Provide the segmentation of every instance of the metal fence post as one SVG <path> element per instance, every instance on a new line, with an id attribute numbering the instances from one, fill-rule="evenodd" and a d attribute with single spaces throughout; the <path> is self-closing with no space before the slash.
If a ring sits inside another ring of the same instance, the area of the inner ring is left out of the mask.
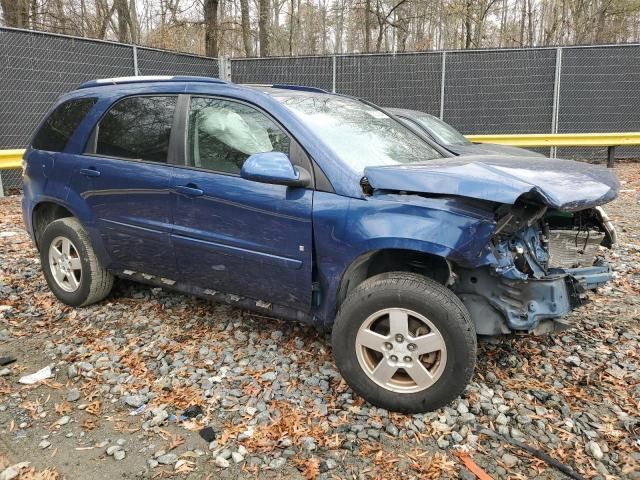
<path id="1" fill-rule="evenodd" d="M 440 101 L 440 111 L 439 118 L 444 121 L 444 110 L 445 90 L 446 68 L 446 52 L 442 52 L 442 65 L 441 78 Z"/>
<path id="2" fill-rule="evenodd" d="M 4 197 L 4 192 L 2 180 L 2 174 L 0 171 L 0 198 Z"/>
<path id="3" fill-rule="evenodd" d="M 137 51 L 137 47 L 138 46 L 134 45 L 133 46 L 132 45 L 133 55 L 134 76 L 139 76 L 138 60 Z"/>
<path id="4" fill-rule="evenodd" d="M 552 120 L 551 133 L 555 134 L 558 133 L 558 125 L 560 93 L 561 74 L 562 66 L 562 47 L 557 47 L 556 52 L 555 70 L 554 79 L 553 104 L 552 107 Z M 557 153 L 557 147 L 551 147 L 551 157 L 556 159 Z"/>
<path id="5" fill-rule="evenodd" d="M 336 93 L 336 77 L 337 73 L 336 66 L 336 57 L 334 54 L 332 57 L 332 93 Z"/>
<path id="6" fill-rule="evenodd" d="M 218 60 L 219 71 L 218 76 L 221 80 L 229 81 L 230 82 L 232 78 L 232 70 L 231 72 L 232 64 L 230 57 L 219 57 Z"/>

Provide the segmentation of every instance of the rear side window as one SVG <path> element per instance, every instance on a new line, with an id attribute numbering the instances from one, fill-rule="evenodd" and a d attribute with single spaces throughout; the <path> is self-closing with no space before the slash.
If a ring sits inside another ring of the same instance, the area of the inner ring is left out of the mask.
<path id="1" fill-rule="evenodd" d="M 140 97 L 129 97 L 118 102 L 105 114 L 98 126 L 96 148 L 95 154 L 115 157 L 162 162 L 167 162 L 170 136 L 177 100 L 177 96 L 142 96 Z"/>
<path id="2" fill-rule="evenodd" d="M 49 116 L 36 134 L 32 143 L 32 147 L 36 149 L 57 152 L 63 151 L 70 137 L 83 119 L 96 102 L 97 98 L 81 98 L 67 101 L 59 105 Z"/>

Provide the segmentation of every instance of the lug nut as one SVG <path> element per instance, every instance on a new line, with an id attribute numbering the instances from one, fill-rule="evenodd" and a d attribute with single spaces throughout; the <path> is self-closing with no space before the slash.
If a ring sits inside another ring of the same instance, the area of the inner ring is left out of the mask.
<path id="1" fill-rule="evenodd" d="M 416 345 L 412 343 L 409 343 L 407 347 L 409 351 L 415 351 L 416 349 Z"/>
<path id="2" fill-rule="evenodd" d="M 396 341 L 400 343 L 403 342 L 404 338 L 402 334 L 396 334 L 395 339 Z"/>
<path id="3" fill-rule="evenodd" d="M 410 363 L 412 360 L 413 359 L 409 356 L 405 356 L 404 359 L 405 362 Z"/>
<path id="4" fill-rule="evenodd" d="M 398 360 L 397 356 L 393 355 L 390 357 L 391 361 L 396 362 Z"/>
<path id="5" fill-rule="evenodd" d="M 392 350 L 393 349 L 393 345 L 389 342 L 385 342 L 384 345 L 385 349 L 390 350 Z"/>

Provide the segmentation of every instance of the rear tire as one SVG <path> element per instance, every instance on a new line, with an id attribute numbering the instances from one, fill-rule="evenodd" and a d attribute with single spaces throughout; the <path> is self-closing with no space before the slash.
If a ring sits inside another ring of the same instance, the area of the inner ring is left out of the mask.
<path id="1" fill-rule="evenodd" d="M 476 360 L 477 340 L 474 326 L 467 310 L 458 297 L 446 287 L 418 274 L 403 272 L 392 272 L 378 275 L 365 280 L 350 293 L 340 307 L 332 332 L 332 343 L 337 366 L 346 381 L 356 393 L 375 406 L 403 413 L 421 413 L 442 407 L 457 397 L 463 390 L 472 376 Z"/>
<path id="2" fill-rule="evenodd" d="M 89 305 L 103 300 L 111 291 L 114 279 L 113 275 L 104 268 L 92 248 L 88 234 L 76 218 L 70 217 L 53 221 L 46 227 L 39 241 L 41 264 L 45 278 L 50 289 L 59 300 L 68 305 L 76 307 Z"/>

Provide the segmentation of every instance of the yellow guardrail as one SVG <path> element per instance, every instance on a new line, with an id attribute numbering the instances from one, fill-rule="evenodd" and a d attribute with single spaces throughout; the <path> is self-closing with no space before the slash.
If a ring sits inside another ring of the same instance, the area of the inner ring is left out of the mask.
<path id="1" fill-rule="evenodd" d="M 613 166 L 616 146 L 640 146 L 640 132 L 623 132 L 621 133 L 574 133 L 552 134 L 538 134 L 466 135 L 467 139 L 474 143 L 488 143 L 522 147 L 539 147 L 543 148 L 554 147 L 608 147 L 608 166 Z M 0 150 L 0 169 L 20 169 L 24 150 L 20 149 Z"/>
<path id="2" fill-rule="evenodd" d="M 0 150 L 0 170 L 5 169 L 17 169 L 21 168 L 21 164 L 24 151 L 23 149 L 13 149 L 11 150 Z"/>
<path id="3" fill-rule="evenodd" d="M 619 146 L 640 146 L 640 132 L 617 132 L 615 133 L 574 133 L 552 134 L 516 134 L 494 135 L 467 135 L 466 138 L 473 143 L 488 143 L 506 145 L 520 147 L 607 147 L 607 166 L 612 169 L 615 159 L 615 148 Z"/>
<path id="4" fill-rule="evenodd" d="M 628 146 L 640 146 L 640 132 L 625 132 L 621 133 L 573 133 L 551 134 L 516 134 L 494 135 L 468 135 L 466 136 L 472 143 L 490 143 L 521 147 L 605 147 Z"/>

